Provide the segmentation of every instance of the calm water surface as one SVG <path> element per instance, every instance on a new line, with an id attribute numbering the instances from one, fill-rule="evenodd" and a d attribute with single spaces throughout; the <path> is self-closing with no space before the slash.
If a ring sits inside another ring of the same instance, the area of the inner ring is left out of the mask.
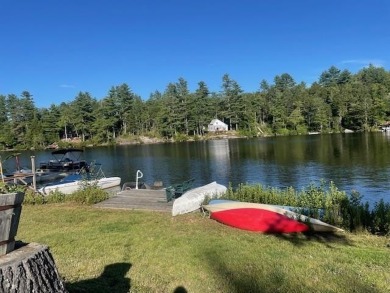
<path id="1" fill-rule="evenodd" d="M 84 160 L 101 162 L 106 176 L 120 176 L 123 181 L 135 181 L 135 174 L 138 169 L 142 171 L 144 175 L 143 181 L 150 183 L 161 179 L 165 186 L 195 177 L 195 186 L 206 184 L 213 181 L 226 185 L 231 182 L 234 188 L 240 183 L 259 183 L 263 185 L 282 188 L 291 186 L 298 189 L 305 187 L 311 183 L 318 183 L 321 179 L 334 182 L 339 189 L 348 191 L 356 190 L 362 194 L 365 199 L 372 203 L 382 198 L 390 203 L 390 133 L 370 133 L 368 134 L 342 134 L 278 137 L 247 139 L 215 140 L 214 141 L 151 145 L 139 145 L 87 148 L 83 154 Z M 22 152 L 21 159 L 22 165 L 31 166 L 30 156 L 35 155 L 37 164 L 51 158 L 51 151 Z M 8 168 L 12 171 L 12 164 L 8 161 Z"/>

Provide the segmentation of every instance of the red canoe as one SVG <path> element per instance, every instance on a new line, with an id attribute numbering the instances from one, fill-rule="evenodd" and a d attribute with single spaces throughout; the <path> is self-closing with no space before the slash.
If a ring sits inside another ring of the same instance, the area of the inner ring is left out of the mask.
<path id="1" fill-rule="evenodd" d="M 266 210 L 253 208 L 241 208 L 237 209 L 233 209 L 211 213 L 211 218 L 230 226 L 244 230 L 264 232 L 267 233 L 291 233 L 304 232 L 309 230 L 309 226 L 303 223 L 274 212 Z"/>
<path id="2" fill-rule="evenodd" d="M 268 233 L 294 233 L 305 232 L 311 230 L 321 232 L 329 232 L 342 231 L 341 229 L 318 220 L 278 207 L 270 205 L 221 200 L 213 200 L 211 204 L 202 207 L 210 212 L 210 217 L 224 224 L 240 229 Z"/>

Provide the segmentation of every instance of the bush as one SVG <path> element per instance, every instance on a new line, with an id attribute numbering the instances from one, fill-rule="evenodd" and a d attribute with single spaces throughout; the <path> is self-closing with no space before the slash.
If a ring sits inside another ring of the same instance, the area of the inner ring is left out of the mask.
<path id="1" fill-rule="evenodd" d="M 24 186 L 12 183 L 8 183 L 2 182 L 0 180 L 0 194 L 12 193 L 17 192 L 23 192 L 25 191 L 25 187 Z"/>
<path id="2" fill-rule="evenodd" d="M 27 190 L 26 190 L 24 199 L 23 204 L 29 204 L 33 205 L 38 204 L 42 204 L 46 203 L 45 197 L 41 194 L 34 191 L 30 189 L 29 189 Z"/>
<path id="3" fill-rule="evenodd" d="M 180 133 L 175 135 L 174 136 L 174 141 L 177 142 L 183 142 L 188 141 L 188 136 L 185 134 Z"/>
<path id="4" fill-rule="evenodd" d="M 92 185 L 93 186 L 87 186 L 69 195 L 66 195 L 56 190 L 48 195 L 44 196 L 31 190 L 26 191 L 24 202 L 26 204 L 38 204 L 55 203 L 74 202 L 80 204 L 92 205 L 108 199 L 109 196 L 107 192 L 96 186 Z"/>
<path id="5" fill-rule="evenodd" d="M 376 203 L 372 212 L 372 219 L 371 232 L 375 234 L 382 235 L 388 235 L 390 232 L 390 205 L 389 203 L 385 203 L 383 199 L 382 199 L 377 203 Z"/>
<path id="6" fill-rule="evenodd" d="M 68 201 L 72 201 L 81 204 L 85 204 L 89 205 L 97 203 L 105 200 L 109 197 L 107 192 L 98 187 L 91 185 L 93 186 L 88 186 L 82 189 L 77 191 L 66 197 Z"/>

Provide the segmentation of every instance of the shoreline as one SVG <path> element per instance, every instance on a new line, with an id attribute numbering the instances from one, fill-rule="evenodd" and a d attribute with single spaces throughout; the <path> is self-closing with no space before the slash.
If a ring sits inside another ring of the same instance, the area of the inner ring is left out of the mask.
<path id="1" fill-rule="evenodd" d="M 51 150 L 67 148 L 71 147 L 86 148 L 102 146 L 125 145 L 161 144 L 168 143 L 189 142 L 200 141 L 217 140 L 228 139 L 251 138 L 255 138 L 239 134 L 237 131 L 228 131 L 212 134 L 208 134 L 201 136 L 184 136 L 178 139 L 170 138 L 171 139 L 164 138 L 160 138 L 152 137 L 141 135 L 142 136 L 121 137 L 117 138 L 114 143 L 107 143 L 95 144 L 87 142 L 82 142 L 79 138 L 69 139 L 62 139 L 59 143 L 54 143 L 45 148 L 18 148 L 6 149 L 0 150 L 0 152 L 15 152 L 29 150 Z M 302 135 L 317 135 L 332 134 L 343 133 L 341 132 L 321 133 L 313 132 L 315 133 L 299 134 L 295 134 L 299 136 Z M 258 138 L 263 137 L 261 138 L 284 136 L 292 136 L 290 135 L 264 134 L 266 135 L 257 136 Z M 354 133 L 358 133 L 356 132 L 345 132 L 345 134 Z M 369 131 L 372 132 L 381 132 L 379 131 Z"/>
<path id="2" fill-rule="evenodd" d="M 243 136 L 238 134 L 234 130 L 234 132 L 216 134 L 212 135 L 199 136 L 196 138 L 193 136 L 189 136 L 182 140 L 174 140 L 173 138 L 169 139 L 159 138 L 153 138 L 146 136 L 139 136 L 134 138 L 128 139 L 124 138 L 120 138 L 116 140 L 116 145 L 131 145 L 154 144 L 171 143 L 180 142 L 184 142 L 205 141 L 210 140 L 231 139 L 244 138 L 248 138 L 247 136 Z M 109 145 L 108 143 L 103 145 Z"/>

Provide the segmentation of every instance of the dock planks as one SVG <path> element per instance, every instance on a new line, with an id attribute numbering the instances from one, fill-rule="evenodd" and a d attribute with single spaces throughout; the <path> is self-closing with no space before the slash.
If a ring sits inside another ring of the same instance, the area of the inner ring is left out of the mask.
<path id="1" fill-rule="evenodd" d="M 171 212 L 172 210 L 173 202 L 167 202 L 165 190 L 138 189 L 132 189 L 130 190 L 120 191 L 115 195 L 106 200 L 95 205 L 96 207 L 101 208 L 121 209 L 134 210 L 143 210 L 154 211 Z"/>

